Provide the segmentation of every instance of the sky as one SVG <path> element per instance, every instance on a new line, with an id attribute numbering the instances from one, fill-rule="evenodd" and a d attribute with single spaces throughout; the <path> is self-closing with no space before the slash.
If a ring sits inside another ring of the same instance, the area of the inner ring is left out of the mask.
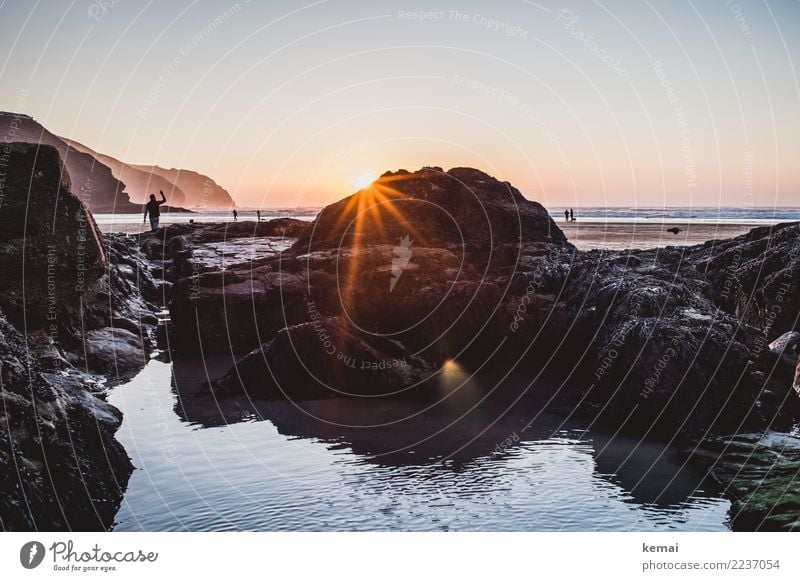
<path id="1" fill-rule="evenodd" d="M 704 1 L 449 1 L 202 1 L 138 2 L 123 0 L 5 2 L 0 3 L 0 109 L 28 113 L 53 132 L 128 162 L 194 169 L 215 178 L 244 207 L 322 206 L 357 190 L 357 185 L 387 170 L 471 166 L 514 184 L 528 197 L 551 207 L 626 206 L 760 207 L 800 206 L 800 2 Z"/>

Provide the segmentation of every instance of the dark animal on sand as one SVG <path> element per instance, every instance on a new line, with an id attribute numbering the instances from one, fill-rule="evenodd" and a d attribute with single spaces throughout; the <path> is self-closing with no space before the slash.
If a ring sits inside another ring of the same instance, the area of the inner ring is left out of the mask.
<path id="1" fill-rule="evenodd" d="M 683 230 L 677 227 L 673 227 L 666 230 L 666 231 L 674 234 L 675 235 L 676 235 Z"/>

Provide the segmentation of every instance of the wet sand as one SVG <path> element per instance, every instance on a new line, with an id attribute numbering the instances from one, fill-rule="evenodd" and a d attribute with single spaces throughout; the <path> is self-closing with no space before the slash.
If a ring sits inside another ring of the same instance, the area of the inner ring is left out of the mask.
<path id="1" fill-rule="evenodd" d="M 745 233 L 756 227 L 768 225 L 763 223 L 656 223 L 628 222 L 556 222 L 569 239 L 579 250 L 602 249 L 614 250 L 631 249 L 641 249 L 671 246 L 684 246 L 698 244 L 714 239 L 726 239 L 735 237 Z M 681 232 L 674 234 L 666 230 L 677 227 Z"/>

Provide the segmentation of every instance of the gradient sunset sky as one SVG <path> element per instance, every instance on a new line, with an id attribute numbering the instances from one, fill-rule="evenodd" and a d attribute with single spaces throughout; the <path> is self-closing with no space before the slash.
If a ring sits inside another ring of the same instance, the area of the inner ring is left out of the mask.
<path id="1" fill-rule="evenodd" d="M 31 114 L 51 131 L 128 162 L 194 169 L 212 176 L 243 206 L 320 206 L 352 192 L 360 180 L 397 168 L 415 169 L 425 165 L 477 167 L 520 188 L 529 197 L 550 206 L 800 206 L 800 2 L 698 1 L 654 2 L 402 1 L 146 2 L 99 0 L 51 2 L 2 2 L 0 12 L 0 109 Z"/>

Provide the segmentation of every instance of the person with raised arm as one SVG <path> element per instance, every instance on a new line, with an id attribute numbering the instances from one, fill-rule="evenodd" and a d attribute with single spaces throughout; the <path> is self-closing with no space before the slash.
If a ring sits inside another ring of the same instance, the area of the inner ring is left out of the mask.
<path id="1" fill-rule="evenodd" d="M 146 223 L 148 216 L 150 221 L 151 231 L 155 231 L 158 229 L 160 216 L 160 206 L 167 201 L 163 191 L 160 190 L 161 200 L 156 200 L 156 196 L 152 194 L 148 197 L 150 198 L 145 207 L 143 223 Z"/>

